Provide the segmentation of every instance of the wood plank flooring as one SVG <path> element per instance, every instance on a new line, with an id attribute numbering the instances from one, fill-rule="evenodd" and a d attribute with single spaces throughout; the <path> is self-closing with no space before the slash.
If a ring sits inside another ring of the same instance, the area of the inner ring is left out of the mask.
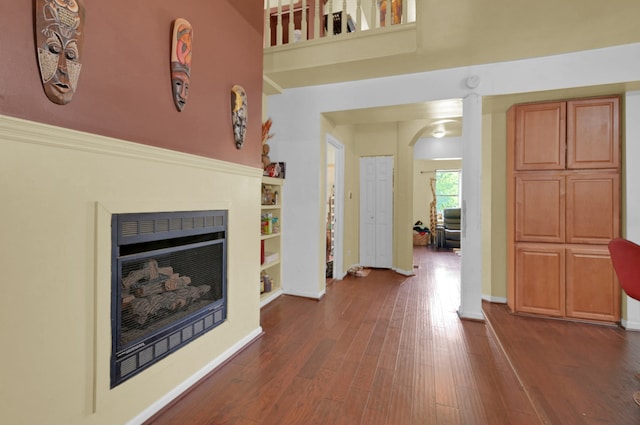
<path id="1" fill-rule="evenodd" d="M 640 369 L 640 333 L 616 327 L 513 315 L 509 313 L 506 305 L 485 303 L 483 308 L 489 324 L 495 332 L 541 419 L 544 424 L 580 425 L 585 424 L 640 424 L 640 407 L 633 402 L 631 394 L 640 389 L 640 381 L 635 375 Z"/>
<path id="2" fill-rule="evenodd" d="M 354 425 L 427 425 L 575 424 L 640 424 L 640 412 L 630 399 L 630 390 L 640 386 L 628 372 L 640 368 L 635 359 L 639 349 L 624 332 L 609 328 L 587 325 L 594 329 L 586 338 L 573 341 L 566 330 L 534 331 L 533 325 L 519 324 L 522 319 L 488 305 L 495 333 L 515 340 L 517 344 L 498 343 L 490 326 L 481 322 L 459 320 L 456 311 L 459 306 L 459 256 L 451 252 L 424 247 L 414 247 L 415 276 L 406 277 L 387 270 L 374 270 L 365 278 L 349 277 L 328 286 L 326 296 L 320 301 L 282 296 L 261 310 L 261 323 L 265 334 L 148 421 L 147 425 L 185 424 L 194 425 L 287 425 L 291 424 Z M 564 341 L 584 353 L 579 362 L 566 349 Z M 573 404 L 571 383 L 582 385 L 579 398 Z M 609 365 L 595 373 L 587 366 L 591 362 Z M 525 370 L 514 373 L 502 347 L 513 365 L 521 364 Z M 517 321 L 519 325 L 502 328 L 496 322 Z M 612 350 L 600 351 L 599 346 L 611 344 L 616 341 Z M 562 375 L 561 385 L 553 383 L 553 375 Z M 606 419 L 623 408 L 628 412 Z M 619 370 L 620 361 L 629 369 Z"/>

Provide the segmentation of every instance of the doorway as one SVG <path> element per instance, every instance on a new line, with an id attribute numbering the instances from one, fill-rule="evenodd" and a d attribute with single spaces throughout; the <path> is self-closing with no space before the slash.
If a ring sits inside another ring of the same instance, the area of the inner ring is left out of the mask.
<path id="1" fill-rule="evenodd" d="M 360 265 L 364 267 L 391 268 L 393 264 L 393 170 L 393 156 L 381 156 L 377 157 L 360 157 Z"/>
<path id="2" fill-rule="evenodd" d="M 343 211 L 344 189 L 344 146 L 336 139 L 327 134 L 326 141 L 326 188 L 325 192 L 326 206 L 325 214 L 326 230 L 326 277 L 339 280 L 343 278 L 346 274 L 343 270 L 343 220 L 344 215 Z"/>

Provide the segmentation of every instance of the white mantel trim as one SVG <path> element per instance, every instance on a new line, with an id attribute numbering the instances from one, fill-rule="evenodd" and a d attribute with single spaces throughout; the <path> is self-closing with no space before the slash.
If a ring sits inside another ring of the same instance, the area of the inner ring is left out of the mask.
<path id="1" fill-rule="evenodd" d="M 232 174 L 248 177 L 262 177 L 262 169 L 204 157 L 137 143 L 79 131 L 12 117 L 0 115 L 0 140 L 28 143 L 105 155 L 109 155 L 158 162 Z"/>

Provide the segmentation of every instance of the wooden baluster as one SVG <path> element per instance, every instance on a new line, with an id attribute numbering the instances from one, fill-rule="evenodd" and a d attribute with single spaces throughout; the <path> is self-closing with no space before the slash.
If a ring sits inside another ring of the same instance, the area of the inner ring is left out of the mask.
<path id="1" fill-rule="evenodd" d="M 265 20 L 266 18 L 265 27 L 265 41 L 264 46 L 266 47 L 270 47 L 271 45 L 271 36 L 270 11 L 270 7 L 269 0 L 265 0 Z"/>
<path id="2" fill-rule="evenodd" d="M 355 15 L 356 22 L 356 30 L 357 32 L 361 31 L 362 27 L 363 12 L 362 8 L 362 4 L 361 0 L 357 0 L 356 11 L 356 17 Z"/>
<path id="3" fill-rule="evenodd" d="M 277 22 L 276 41 L 276 45 L 282 45 L 283 34 L 282 21 L 282 7 L 281 0 L 278 0 L 277 15 Z"/>
<path id="4" fill-rule="evenodd" d="M 347 22 L 348 18 L 347 7 L 347 0 L 343 0 L 342 10 L 341 15 L 341 34 L 347 34 Z"/>
<path id="5" fill-rule="evenodd" d="M 294 15 L 294 5 L 293 0 L 289 0 L 289 16 L 288 37 L 288 43 L 290 44 L 294 43 L 294 32 L 295 28 Z"/>
<path id="6" fill-rule="evenodd" d="M 315 9 L 314 20 L 314 39 L 319 39 L 320 37 L 321 16 L 322 16 L 320 12 L 320 4 L 322 0 L 315 0 L 315 4 L 314 11 Z"/>
<path id="7" fill-rule="evenodd" d="M 307 0 L 302 0 L 302 4 L 301 29 L 302 34 L 301 36 L 301 40 L 307 40 L 307 33 L 308 29 L 307 22 Z"/>

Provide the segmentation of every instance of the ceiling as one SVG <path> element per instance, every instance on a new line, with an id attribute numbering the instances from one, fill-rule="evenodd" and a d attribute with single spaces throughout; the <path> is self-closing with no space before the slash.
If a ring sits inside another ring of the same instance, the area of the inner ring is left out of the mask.
<path id="1" fill-rule="evenodd" d="M 360 125 L 374 123 L 403 122 L 420 120 L 425 121 L 423 137 L 432 137 L 433 132 L 439 129 L 445 131 L 445 137 L 460 136 L 462 127 L 462 99 L 447 99 L 413 104 L 395 105 L 380 107 L 359 109 L 344 111 L 337 111 L 324 113 L 325 117 L 337 125 Z"/>

